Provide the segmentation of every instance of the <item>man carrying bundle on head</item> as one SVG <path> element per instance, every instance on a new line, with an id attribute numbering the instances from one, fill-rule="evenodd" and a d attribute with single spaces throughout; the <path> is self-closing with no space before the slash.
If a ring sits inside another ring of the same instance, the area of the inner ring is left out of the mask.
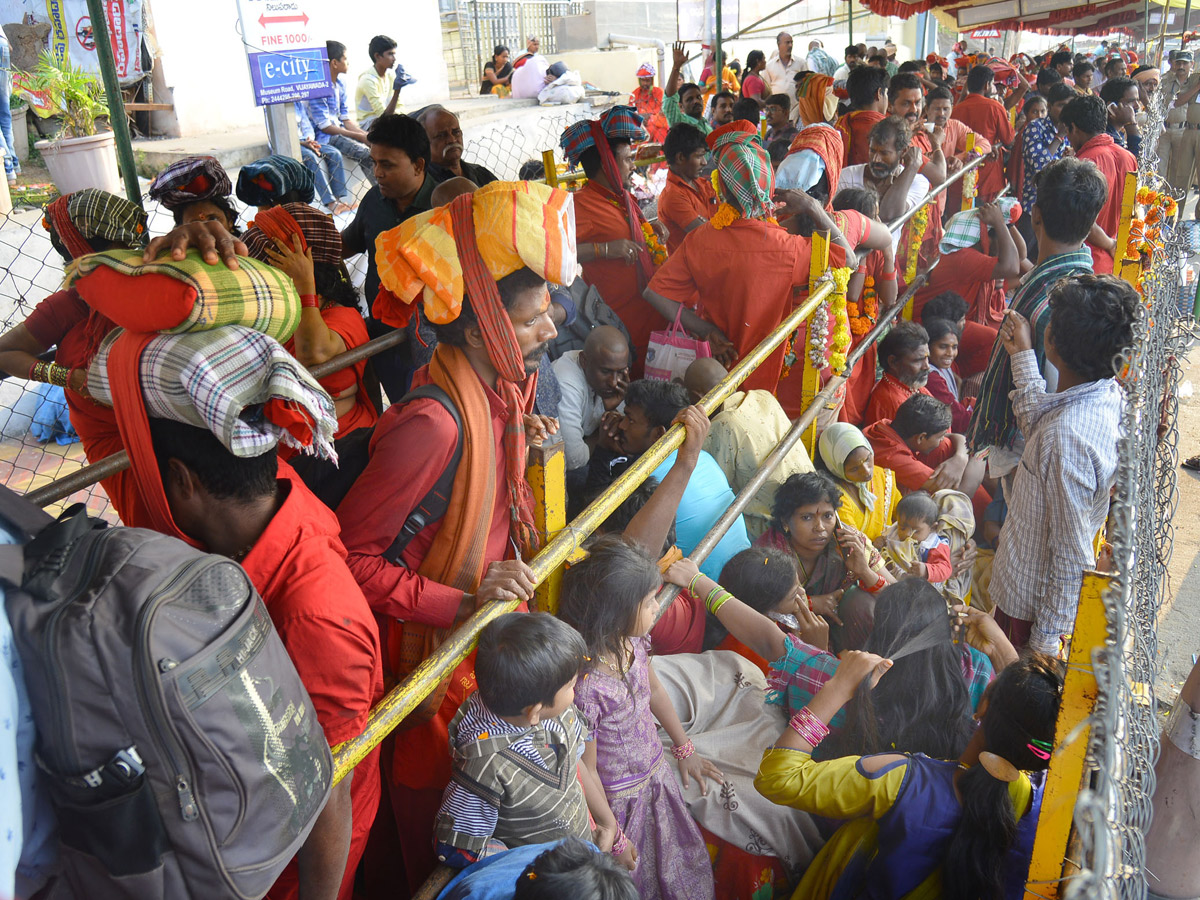
<path id="1" fill-rule="evenodd" d="M 338 508 L 352 571 L 378 616 L 388 624 L 383 639 L 391 677 L 399 681 L 411 673 L 455 626 L 488 601 L 527 601 L 533 597 L 534 577 L 526 562 L 537 550 L 532 494 L 524 475 L 528 426 L 535 439 L 548 424 L 531 416 L 540 359 L 555 334 L 546 282 L 570 282 L 576 269 L 572 195 L 540 184 L 495 182 L 412 219 L 378 237 L 377 258 L 383 291 L 374 304 L 373 314 L 391 327 L 403 327 L 419 303 L 439 338 L 431 363 L 413 376 L 424 395 L 390 407 L 381 416 L 371 441 L 369 462 Z M 469 658 L 408 719 L 384 752 L 384 763 L 410 888 L 415 891 L 436 865 L 431 836 L 434 818 L 451 773 L 447 725 L 474 688 L 473 660 Z M 417 523 L 411 515 L 441 483 L 451 465 L 456 465 L 441 518 Z M 407 528 L 413 537 L 400 545 L 396 539 Z"/>
<path id="2" fill-rule="evenodd" d="M 230 325 L 209 330 L 172 334 L 140 334 L 117 329 L 105 340 L 88 373 L 88 386 L 97 401 L 110 406 L 131 460 L 130 478 L 146 517 L 137 523 L 239 563 L 257 590 L 310 698 L 329 745 L 335 745 L 360 735 L 372 706 L 383 694 L 378 633 L 371 612 L 347 568 L 337 520 L 278 455 L 280 445 L 330 458 L 336 419 L 331 399 L 274 338 L 245 326 Z M 274 900 L 313 896 L 351 898 L 355 875 L 379 801 L 378 754 L 372 751 L 335 788 L 306 841 L 266 895 Z M 117 273 L 127 297 L 161 292 L 162 276 Z M 209 284 L 213 293 L 234 294 L 220 267 Z M 285 305 L 297 302 L 281 280 L 273 290 Z"/>

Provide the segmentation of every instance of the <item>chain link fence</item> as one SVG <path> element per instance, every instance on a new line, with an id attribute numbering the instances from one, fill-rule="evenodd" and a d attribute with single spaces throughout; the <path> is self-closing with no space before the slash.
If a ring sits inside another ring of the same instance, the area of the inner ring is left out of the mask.
<path id="1" fill-rule="evenodd" d="M 0 379 L 0 483 L 23 495 L 87 464 L 81 444 L 66 431 L 67 419 L 61 390 L 11 376 Z M 23 323 L 40 301 L 62 287 L 64 276 L 63 260 L 51 245 L 40 206 L 18 206 L 10 215 L 0 217 L 0 332 L 7 332 Z M 567 125 L 590 114 L 584 105 L 529 110 L 513 117 L 498 117 L 472 129 L 466 145 L 465 159 L 484 165 L 502 179 L 516 179 L 522 164 L 533 159 L 540 165 L 542 150 L 557 147 L 559 136 Z M 91 513 L 115 523 L 118 519 L 101 486 L 95 485 L 50 508 L 51 513 L 77 502 L 85 503 Z M 175 225 L 171 212 L 143 195 L 143 203 L 148 215 L 148 233 L 163 235 Z M 358 165 L 347 158 L 344 166 L 349 194 L 359 201 L 370 186 Z M 361 293 L 366 267 L 365 254 L 347 261 L 353 281 Z M 239 226 L 244 229 L 255 213 L 232 196 L 231 202 L 239 214 Z M 339 227 L 345 227 L 353 218 L 353 213 L 336 216 Z M 236 182 L 237 170 L 230 171 L 231 179 Z M 150 183 L 142 180 L 143 193 Z"/>
<path id="2" fill-rule="evenodd" d="M 1090 782 L 1080 793 L 1074 816 L 1082 853 L 1080 873 L 1068 882 L 1066 897 L 1093 900 L 1141 900 L 1147 893 L 1144 838 L 1150 822 L 1161 725 L 1156 717 L 1155 682 L 1161 670 L 1157 642 L 1158 613 L 1169 590 L 1168 569 L 1173 537 L 1172 521 L 1177 505 L 1178 402 L 1176 392 L 1183 358 L 1192 341 L 1191 299 L 1181 286 L 1181 272 L 1187 249 L 1184 233 L 1167 223 L 1161 228 L 1165 249 L 1155 249 L 1144 285 L 1145 301 L 1120 381 L 1127 400 L 1119 435 L 1119 466 L 1108 532 L 1117 572 L 1104 599 L 1108 629 L 1107 642 L 1093 655 L 1098 697 L 1090 720 L 1089 753 Z M 1154 143 L 1148 139 L 1143 146 L 1139 177 L 1140 186 L 1171 193 L 1161 176 Z M 1151 108 L 1144 134 L 1161 134 L 1164 108 Z"/>

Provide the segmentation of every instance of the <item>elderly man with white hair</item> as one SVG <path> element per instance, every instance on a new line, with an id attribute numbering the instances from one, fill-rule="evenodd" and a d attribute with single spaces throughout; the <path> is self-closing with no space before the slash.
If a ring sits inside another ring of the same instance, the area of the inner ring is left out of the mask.
<path id="1" fill-rule="evenodd" d="M 497 176 L 484 166 L 463 161 L 464 141 L 459 119 L 454 113 L 438 104 L 421 110 L 415 116 L 424 127 L 430 142 L 430 161 L 428 167 L 429 174 L 435 182 L 440 183 L 454 177 L 463 177 L 480 187 L 498 180 Z"/>

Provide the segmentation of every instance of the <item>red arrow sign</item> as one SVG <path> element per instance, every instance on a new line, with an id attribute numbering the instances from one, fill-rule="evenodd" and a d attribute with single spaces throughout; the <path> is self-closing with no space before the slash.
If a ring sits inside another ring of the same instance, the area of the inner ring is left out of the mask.
<path id="1" fill-rule="evenodd" d="M 279 16 L 269 17 L 262 15 L 259 20 L 260 26 L 265 27 L 269 23 L 290 23 L 301 22 L 307 26 L 309 19 L 305 13 L 298 16 Z"/>

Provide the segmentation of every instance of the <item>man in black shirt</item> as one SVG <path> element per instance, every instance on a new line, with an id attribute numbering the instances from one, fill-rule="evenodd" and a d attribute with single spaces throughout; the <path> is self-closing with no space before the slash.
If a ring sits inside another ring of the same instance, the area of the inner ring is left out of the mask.
<path id="1" fill-rule="evenodd" d="M 414 119 L 401 114 L 379 116 L 371 126 L 367 135 L 377 183 L 364 195 L 353 221 L 342 234 L 344 256 L 349 257 L 366 252 L 367 269 L 364 287 L 367 307 L 371 308 L 380 287 L 374 252 L 376 237 L 411 217 L 431 208 L 431 194 L 437 183 L 429 171 L 430 145 L 425 129 Z M 396 401 L 407 392 L 412 372 L 411 351 L 406 343 L 373 356 L 373 368 L 390 400 Z M 368 315 L 368 334 L 373 338 L 389 332 L 391 328 Z"/>

